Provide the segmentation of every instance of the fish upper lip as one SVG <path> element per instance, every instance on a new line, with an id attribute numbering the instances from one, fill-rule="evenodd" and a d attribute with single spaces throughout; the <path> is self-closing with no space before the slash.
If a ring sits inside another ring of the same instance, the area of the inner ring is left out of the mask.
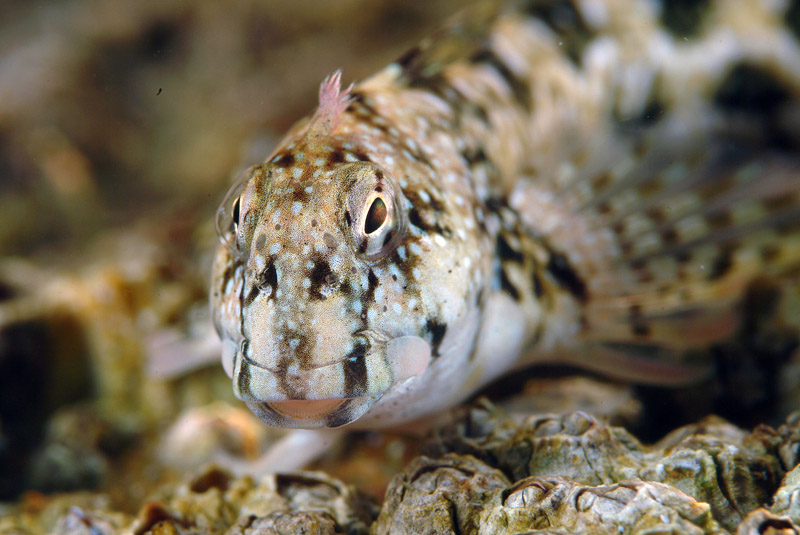
<path id="1" fill-rule="evenodd" d="M 239 349 L 237 352 L 240 358 L 251 366 L 272 373 L 282 373 L 286 368 L 271 368 L 257 362 L 248 357 Z M 357 333 L 359 335 L 366 335 L 374 343 L 384 346 L 391 338 L 375 330 L 364 330 Z M 306 366 L 301 369 L 304 371 L 317 370 L 341 364 L 350 358 L 345 356 L 341 358 L 328 363 L 310 366 Z M 369 357 L 369 352 L 366 356 Z M 247 341 L 246 337 L 244 340 Z"/>

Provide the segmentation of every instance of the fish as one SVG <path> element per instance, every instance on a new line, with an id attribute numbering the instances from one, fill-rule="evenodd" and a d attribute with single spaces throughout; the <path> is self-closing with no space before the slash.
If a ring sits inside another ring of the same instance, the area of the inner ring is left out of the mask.
<path id="1" fill-rule="evenodd" d="M 210 295 L 212 317 L 223 344 L 222 361 L 237 397 L 268 425 L 291 428 L 383 428 L 417 420 L 453 407 L 499 376 L 539 362 L 567 363 L 632 381 L 671 385 L 686 384 L 710 372 L 701 348 L 757 334 L 762 325 L 779 326 L 788 352 L 797 349 L 800 318 L 800 5 L 797 1 L 659 2 L 640 0 L 523 0 L 479 2 L 460 13 L 376 74 L 343 89 L 339 71 L 322 82 L 317 109 L 292 127 L 270 156 L 237 178 L 215 214 L 220 243 L 213 260 Z"/>

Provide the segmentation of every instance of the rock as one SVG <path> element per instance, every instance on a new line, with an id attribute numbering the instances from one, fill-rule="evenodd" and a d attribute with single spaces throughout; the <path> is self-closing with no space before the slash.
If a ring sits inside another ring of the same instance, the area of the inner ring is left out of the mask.
<path id="1" fill-rule="evenodd" d="M 775 495 L 773 504 L 769 511 L 777 515 L 784 515 L 791 519 L 795 524 L 800 525 L 800 465 L 798 465 L 785 476 L 780 487 Z"/>
<path id="2" fill-rule="evenodd" d="M 422 456 L 417 458 L 400 474 L 393 479 L 386 494 L 379 518 L 373 530 L 376 534 L 424 534 L 473 533 L 477 532 L 482 513 L 489 508 L 500 505 L 502 492 L 510 486 L 510 482 L 503 473 L 470 456 L 449 454 L 440 459 L 433 459 Z"/>
<path id="3" fill-rule="evenodd" d="M 434 452 L 470 454 L 505 473 L 513 482 L 532 477 L 562 477 L 584 486 L 596 487 L 631 481 L 647 481 L 663 483 L 709 505 L 714 518 L 726 529 L 734 531 L 747 513 L 770 501 L 786 472 L 797 463 L 798 420 L 792 417 L 777 431 L 761 424 L 749 434 L 716 417 L 709 417 L 696 424 L 678 429 L 648 448 L 622 428 L 605 425 L 586 413 L 575 412 L 560 416 L 532 416 L 520 422 L 500 416 L 491 406 L 483 405 L 476 408 L 448 430 L 443 431 Z M 782 503 L 789 503 L 790 499 L 781 494 Z"/>
<path id="4" fill-rule="evenodd" d="M 441 459 L 419 458 L 391 482 L 381 513 L 373 529 L 375 535 L 406 534 L 473 533 L 498 535 L 508 533 L 584 533 L 618 535 L 622 533 L 663 533 L 720 534 L 725 532 L 714 519 L 708 504 L 698 502 L 675 488 L 660 483 L 637 481 L 627 481 L 610 485 L 582 485 L 568 478 L 556 476 L 528 477 L 512 484 L 498 471 L 470 456 L 448 454 Z"/>
<path id="5" fill-rule="evenodd" d="M 352 535 L 366 534 L 377 513 L 375 506 L 352 488 L 322 473 L 309 472 L 267 476 L 257 483 L 249 478 L 234 478 L 224 471 L 214 468 L 209 470 L 176 489 L 172 495 L 145 505 L 140 511 L 137 518 L 128 530 L 136 535 L 178 533 L 225 533 L 231 535 L 302 533 L 312 534 L 345 533 Z"/>

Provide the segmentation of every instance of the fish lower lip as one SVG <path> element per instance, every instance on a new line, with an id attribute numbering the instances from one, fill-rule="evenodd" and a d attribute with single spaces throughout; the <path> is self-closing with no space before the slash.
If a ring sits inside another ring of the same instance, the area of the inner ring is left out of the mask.
<path id="1" fill-rule="evenodd" d="M 280 427 L 309 429 L 326 427 L 331 428 L 350 424 L 364 415 L 378 398 L 370 396 L 348 398 L 331 398 L 314 400 L 246 401 L 247 406 L 261 419 L 269 425 Z"/>
<path id="2" fill-rule="evenodd" d="M 278 401 L 268 402 L 271 408 L 283 416 L 293 419 L 301 420 L 310 419 L 319 419 L 331 413 L 341 406 L 347 400 L 343 398 L 331 398 L 333 399 L 309 400 L 294 400 Z"/>

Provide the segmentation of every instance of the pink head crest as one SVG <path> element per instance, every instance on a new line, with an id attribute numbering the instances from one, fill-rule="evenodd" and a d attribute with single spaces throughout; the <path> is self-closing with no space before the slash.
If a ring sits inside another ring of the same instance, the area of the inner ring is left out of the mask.
<path id="1" fill-rule="evenodd" d="M 342 92 L 340 87 L 341 79 L 341 71 L 337 70 L 336 72 L 325 78 L 320 87 L 319 94 L 319 105 L 312 119 L 311 129 L 314 134 L 324 135 L 330 133 L 335 127 L 339 119 L 351 101 L 350 92 L 353 86 L 352 84 Z"/>

